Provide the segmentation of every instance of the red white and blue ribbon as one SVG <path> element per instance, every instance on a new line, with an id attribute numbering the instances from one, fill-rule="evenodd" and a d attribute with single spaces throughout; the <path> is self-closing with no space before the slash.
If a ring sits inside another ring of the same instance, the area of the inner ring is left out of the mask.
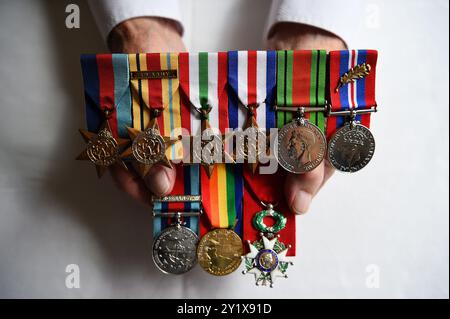
<path id="1" fill-rule="evenodd" d="M 339 51 L 331 51 L 329 54 L 329 92 L 332 111 L 336 111 L 354 109 L 364 109 L 376 106 L 375 93 L 376 66 L 377 62 L 377 51 L 373 50 L 343 50 Z M 335 90 L 342 75 L 346 73 L 352 68 L 363 63 L 370 64 L 370 71 L 368 75 L 362 78 L 344 85 L 339 88 L 337 92 Z M 345 124 L 345 118 L 342 116 L 330 116 L 327 121 L 327 137 L 331 137 L 334 132 Z M 356 121 L 369 128 L 370 126 L 370 114 L 356 115 Z"/>
<path id="2" fill-rule="evenodd" d="M 243 106 L 259 104 L 259 106 L 256 110 L 256 120 L 259 128 L 265 131 L 275 127 L 275 114 L 273 107 L 276 85 L 276 51 L 230 51 L 228 54 L 228 83 L 233 92 L 230 95 L 230 102 L 229 113 L 230 123 L 234 127 L 243 128 L 248 116 L 247 111 Z"/>

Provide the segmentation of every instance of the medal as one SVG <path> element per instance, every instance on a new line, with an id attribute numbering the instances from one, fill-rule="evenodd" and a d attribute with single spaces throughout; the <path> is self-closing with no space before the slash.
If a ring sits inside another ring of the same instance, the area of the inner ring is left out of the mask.
<path id="1" fill-rule="evenodd" d="M 236 122 L 234 126 L 244 131 L 236 133 L 235 160 L 240 163 L 246 163 L 251 171 L 255 172 L 258 165 L 262 158 L 267 155 L 268 132 L 267 128 L 271 128 L 275 126 L 275 113 L 272 107 L 273 103 L 276 83 L 276 51 L 230 51 L 228 54 L 228 82 L 234 94 L 230 94 L 230 121 Z"/>
<path id="2" fill-rule="evenodd" d="M 180 86 L 184 96 L 187 100 L 187 104 L 191 109 L 190 113 L 191 117 L 190 123 L 183 122 L 188 124 L 192 134 L 191 144 L 192 158 L 192 162 L 201 164 L 204 168 L 208 176 L 212 175 L 216 163 L 232 163 L 233 159 L 229 154 L 225 146 L 226 138 L 224 134 L 228 125 L 228 97 L 226 89 L 227 81 L 227 52 L 211 53 L 201 52 L 192 54 L 188 53 L 180 53 L 179 57 L 180 71 Z"/>
<path id="3" fill-rule="evenodd" d="M 261 234 L 262 239 L 252 243 L 248 241 L 250 252 L 244 256 L 246 269 L 242 273 L 255 275 L 256 285 L 268 285 L 272 287 L 277 277 L 287 278 L 286 272 L 289 265 L 293 265 L 293 262 L 286 255 L 290 247 L 278 241 L 278 237 L 270 239 Z"/>
<path id="4" fill-rule="evenodd" d="M 154 241 L 153 246 L 153 254 L 152 254 L 155 265 L 163 272 L 169 274 L 182 274 L 192 269 L 195 265 L 197 261 L 196 250 L 197 249 L 198 237 L 193 231 L 181 224 L 181 213 L 178 213 L 176 224 L 163 230 Z"/>
<path id="5" fill-rule="evenodd" d="M 349 123 L 335 132 L 329 141 L 328 146 L 328 160 L 337 170 L 344 172 L 355 172 L 360 170 L 368 164 L 372 158 L 375 150 L 375 141 L 373 136 L 369 129 L 362 125 L 356 123 L 353 119 Z"/>
<path id="6" fill-rule="evenodd" d="M 156 197 L 152 198 L 154 220 L 153 221 L 153 232 L 154 236 L 153 249 L 153 259 L 156 266 L 163 272 L 169 274 L 181 274 L 186 272 L 193 268 L 197 262 L 198 226 L 199 215 L 201 214 L 201 197 L 199 194 L 199 169 L 198 165 L 185 166 L 176 165 L 177 177 L 172 194 L 164 197 Z M 174 217 L 175 221 L 171 221 Z"/>
<path id="7" fill-rule="evenodd" d="M 123 116 L 123 111 L 127 109 L 130 105 L 128 66 L 128 57 L 124 54 L 100 54 L 98 55 L 81 55 L 81 62 L 85 92 L 86 110 L 86 114 L 88 130 L 80 130 L 80 133 L 87 144 L 86 148 L 77 158 L 77 160 L 86 160 L 91 162 L 95 165 L 98 177 L 102 176 L 109 166 L 119 164 L 126 168 L 119 155 L 122 148 L 128 144 L 129 140 L 125 139 L 126 135 L 125 127 L 128 123 L 127 116 Z"/>
<path id="8" fill-rule="evenodd" d="M 111 130 L 106 119 L 104 126 L 102 126 L 97 134 L 84 130 L 78 130 L 87 144 L 86 149 L 75 159 L 80 160 L 89 160 L 95 165 L 98 177 L 100 178 L 104 173 L 109 165 L 119 164 L 126 168 L 126 167 L 119 155 L 119 149 L 128 144 L 128 140 L 113 137 Z"/>
<path id="9" fill-rule="evenodd" d="M 308 172 L 316 168 L 323 160 L 326 150 L 326 141 L 323 133 L 324 127 L 325 95 L 326 52 L 321 50 L 314 50 L 310 51 L 277 51 L 277 58 L 277 107 L 277 125 L 279 129 L 276 155 L 280 165 L 289 172 L 298 174 Z M 292 113 L 287 112 L 296 112 L 296 117 L 292 120 Z"/>
<path id="10" fill-rule="evenodd" d="M 238 268 L 241 262 L 241 258 L 243 251 L 242 242 L 239 235 L 242 230 L 242 198 L 243 194 L 242 175 L 242 168 L 240 165 L 226 164 L 217 164 L 210 178 L 206 172 L 202 171 L 201 178 L 201 191 L 203 208 L 208 219 L 208 228 L 214 229 L 208 232 L 206 227 L 202 227 L 202 235 L 197 252 L 197 256 L 200 266 L 208 273 L 219 276 L 229 274 Z"/>
<path id="11" fill-rule="evenodd" d="M 368 164 L 372 158 L 375 150 L 375 140 L 369 129 L 370 123 L 370 113 L 376 112 L 375 91 L 375 77 L 377 52 L 370 50 L 354 50 L 350 51 L 330 51 L 330 89 L 331 103 L 327 127 L 328 147 L 327 156 L 330 163 L 337 169 L 344 172 L 355 172 L 360 170 Z"/>
<path id="12" fill-rule="evenodd" d="M 289 211 L 283 199 L 283 192 L 282 188 L 275 186 L 277 180 L 283 179 L 284 171 L 280 171 L 275 174 L 267 175 L 244 173 L 244 239 L 248 246 L 248 252 L 242 257 L 244 261 L 244 267 L 243 274 L 253 274 L 257 285 L 269 285 L 272 287 L 276 278 L 281 277 L 287 278 L 286 273 L 289 265 L 292 265 L 291 256 L 295 255 L 295 217 L 293 213 Z M 287 245 L 284 243 L 292 243 L 292 245 Z M 273 221 L 269 224 L 268 219 Z"/>
<path id="13" fill-rule="evenodd" d="M 281 128 L 278 134 L 278 140 L 277 144 L 278 150 L 278 160 L 280 165 L 289 172 L 299 174 L 311 171 L 317 167 L 323 160 L 326 150 L 326 142 L 325 137 L 321 130 L 315 125 L 304 119 L 304 115 L 301 115 Z"/>
<path id="14" fill-rule="evenodd" d="M 183 155 L 182 148 L 177 142 L 181 133 L 181 121 L 180 100 L 178 88 L 179 82 L 177 77 L 178 61 L 178 55 L 173 53 L 152 53 L 148 54 L 129 54 L 132 93 L 133 97 L 132 109 L 133 119 L 132 127 L 127 127 L 128 133 L 132 140 L 132 145 L 121 154 L 122 158 L 131 158 L 136 161 L 138 173 L 142 177 L 146 176 L 153 165 L 158 164 L 171 168 L 170 160 L 181 159 Z"/>
<path id="15" fill-rule="evenodd" d="M 197 254 L 199 265 L 207 272 L 213 275 L 218 276 L 228 275 L 236 270 L 241 263 L 241 257 L 243 253 L 242 240 L 233 230 L 221 228 L 223 229 L 214 229 L 203 236 L 200 241 L 197 250 Z"/>

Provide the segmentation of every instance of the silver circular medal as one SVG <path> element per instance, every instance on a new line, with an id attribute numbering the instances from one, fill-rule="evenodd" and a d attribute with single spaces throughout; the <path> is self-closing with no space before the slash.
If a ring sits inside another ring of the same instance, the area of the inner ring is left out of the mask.
<path id="1" fill-rule="evenodd" d="M 132 149 L 133 155 L 137 161 L 144 164 L 149 165 L 159 162 L 163 158 L 165 154 L 165 143 L 158 130 L 153 128 L 149 128 L 141 132 L 133 141 L 132 145 Z"/>
<path id="2" fill-rule="evenodd" d="M 154 241 L 153 246 L 153 260 L 157 267 L 163 272 L 169 274 L 182 274 L 190 270 L 196 265 L 197 259 L 197 245 L 199 240 L 197 235 L 190 229 L 180 225 L 169 227 L 163 230 Z"/>
<path id="3" fill-rule="evenodd" d="M 330 163 L 338 170 L 345 172 L 355 172 L 360 170 L 367 165 L 372 158 L 375 150 L 375 140 L 370 130 L 361 124 L 354 123 L 346 125 L 338 130 L 330 139 L 328 147 L 328 158 Z"/>
<path id="4" fill-rule="evenodd" d="M 325 155 L 326 147 L 326 142 L 325 137 L 321 130 L 316 126 L 303 119 L 295 119 L 279 130 L 278 137 L 278 141 L 277 145 L 278 149 L 275 153 L 279 163 L 283 168 L 290 172 L 298 174 L 311 171 L 317 167 L 322 161 Z"/>

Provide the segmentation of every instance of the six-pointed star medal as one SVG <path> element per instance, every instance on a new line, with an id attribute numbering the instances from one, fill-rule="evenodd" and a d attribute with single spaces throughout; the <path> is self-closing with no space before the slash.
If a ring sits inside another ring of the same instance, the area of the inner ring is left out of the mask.
<path id="1" fill-rule="evenodd" d="M 202 165 L 208 177 L 211 177 L 216 163 L 235 163 L 234 155 L 230 155 L 226 148 L 228 144 L 234 138 L 234 133 L 218 134 L 212 134 L 210 140 L 203 140 L 202 138 L 205 130 L 211 130 L 210 122 L 205 122 L 200 136 L 190 136 L 191 153 L 193 157 L 193 162 Z M 216 160 L 218 156 L 220 156 L 221 160 Z"/>
<path id="2" fill-rule="evenodd" d="M 256 285 L 260 284 L 265 285 L 269 284 L 272 288 L 277 277 L 287 278 L 286 272 L 289 265 L 293 264 L 290 257 L 287 257 L 286 254 L 290 246 L 286 246 L 282 243 L 278 241 L 278 235 L 272 239 L 269 239 L 261 233 L 262 239 L 253 243 L 248 241 L 250 252 L 244 256 L 246 270 L 243 271 L 243 274 L 250 273 L 255 275 Z"/>
<path id="3" fill-rule="evenodd" d="M 167 167 L 172 168 L 171 164 L 165 153 L 167 148 L 180 139 L 172 139 L 169 137 L 161 136 L 156 118 L 153 118 L 150 122 L 147 128 L 143 131 L 133 128 L 127 127 L 128 132 L 132 140 L 132 145 L 121 154 L 121 158 L 126 158 L 133 156 L 137 163 L 137 169 L 140 176 L 145 177 L 154 164 L 161 164 Z"/>
<path id="4" fill-rule="evenodd" d="M 243 141 L 243 145 L 239 145 L 236 151 L 236 155 L 245 160 L 251 171 L 254 175 L 259 164 L 259 161 L 264 151 L 267 153 L 267 146 L 269 138 L 258 126 L 257 122 L 254 116 L 249 116 L 247 119 L 243 129 L 244 133 L 242 136 L 244 140 Z M 264 145 L 260 145 L 260 141 L 266 144 Z"/>
<path id="5" fill-rule="evenodd" d="M 79 131 L 87 145 L 86 149 L 75 159 L 80 160 L 88 160 L 95 164 L 97 174 L 99 178 L 103 175 L 107 168 L 107 167 L 117 163 L 126 168 L 126 166 L 120 157 L 120 149 L 129 143 L 129 140 L 120 138 L 114 138 L 107 120 L 105 121 L 97 134 L 95 133 L 80 129 Z"/>

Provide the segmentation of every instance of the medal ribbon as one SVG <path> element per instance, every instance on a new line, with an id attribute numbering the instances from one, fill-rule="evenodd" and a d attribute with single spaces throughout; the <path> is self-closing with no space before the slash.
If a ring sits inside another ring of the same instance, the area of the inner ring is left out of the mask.
<path id="1" fill-rule="evenodd" d="M 111 116 L 108 120 L 113 136 L 124 138 L 128 137 L 126 127 L 131 125 L 131 118 L 130 114 L 131 106 L 131 97 L 129 83 L 128 55 L 124 54 L 85 54 L 80 57 L 82 69 L 85 95 L 87 127 L 89 131 L 96 132 L 99 128 L 105 118 L 101 111 L 112 111 Z"/>
<path id="2" fill-rule="evenodd" d="M 290 50 L 286 51 L 277 51 L 277 106 L 325 106 L 326 63 L 326 51 L 322 50 Z M 325 124 L 324 117 L 324 112 L 309 112 L 304 115 L 311 123 L 317 125 L 323 132 Z M 280 128 L 292 120 L 293 112 L 277 111 L 277 127 Z"/>
<path id="3" fill-rule="evenodd" d="M 200 195 L 200 187 L 199 166 L 198 164 L 185 166 L 179 165 L 175 165 L 177 177 L 175 181 L 174 187 L 170 195 Z M 154 211 L 159 212 L 177 212 L 181 211 L 186 212 L 200 212 L 200 202 L 185 202 L 169 203 L 155 202 L 153 208 Z M 166 218 L 162 216 L 154 216 L 153 223 L 153 235 L 154 237 L 158 236 L 160 232 L 171 224 L 174 218 Z M 182 216 L 182 220 L 185 222 L 184 226 L 189 228 L 199 236 L 199 217 L 195 216 Z"/>
<path id="4" fill-rule="evenodd" d="M 230 122 L 236 123 L 236 127 L 243 128 L 247 118 L 247 110 L 238 106 L 238 101 L 245 106 L 259 104 L 259 106 L 256 110 L 256 120 L 259 127 L 264 130 L 274 127 L 275 119 L 275 113 L 272 107 L 274 98 L 276 83 L 276 51 L 230 51 L 228 54 L 228 82 L 231 88 L 235 92 L 230 97 L 230 103 L 229 114 Z"/>
<path id="5" fill-rule="evenodd" d="M 228 112 L 225 105 L 228 105 L 228 98 L 226 90 L 227 78 L 227 53 L 223 52 L 215 53 L 210 53 L 203 52 L 194 54 L 186 53 L 179 53 L 180 84 L 181 90 L 188 99 L 191 105 L 189 108 L 206 109 L 210 106 L 212 109 L 208 115 L 208 119 L 212 129 L 219 129 L 223 134 L 228 126 Z M 193 135 L 200 134 L 201 123 L 197 112 L 190 110 L 190 122 L 189 126 Z M 187 127 L 187 119 L 185 118 L 183 123 L 183 127 Z"/>
<path id="6" fill-rule="evenodd" d="M 261 203 L 261 201 L 267 204 L 277 204 L 273 209 L 283 214 L 287 219 L 286 227 L 278 233 L 280 236 L 279 240 L 287 245 L 291 243 L 292 247 L 288 252 L 288 256 L 295 256 L 296 236 L 296 223 L 295 214 L 291 212 L 286 203 L 284 197 L 284 192 L 283 187 L 279 187 L 280 181 L 283 181 L 286 173 L 284 170 L 279 170 L 274 174 L 253 174 L 245 169 L 244 174 L 245 181 L 244 186 L 244 231 L 243 240 L 252 242 L 260 239 L 259 231 L 253 225 L 253 219 L 256 213 L 266 209 Z"/>
<path id="7" fill-rule="evenodd" d="M 376 77 L 377 51 L 373 50 L 343 50 L 341 51 L 331 51 L 329 55 L 329 91 L 331 103 L 331 110 L 334 111 L 354 109 L 364 109 L 376 106 L 375 95 L 375 81 Z M 344 85 L 339 88 L 338 93 L 336 91 L 340 78 L 352 68 L 363 63 L 370 65 L 370 71 L 368 75 Z M 328 138 L 339 128 L 345 124 L 345 116 L 330 116 L 327 121 L 327 136 Z M 370 112 L 369 114 L 357 115 L 355 120 L 368 128 L 370 127 Z"/>
<path id="8" fill-rule="evenodd" d="M 175 138 L 181 134 L 181 112 L 179 88 L 179 78 L 153 78 L 151 79 L 131 79 L 132 95 L 132 114 L 133 128 L 143 130 L 147 128 L 150 120 L 150 109 L 163 111 L 157 119 L 161 135 Z M 130 71 L 153 71 L 178 70 L 178 53 L 150 53 L 148 54 L 129 54 Z M 180 160 L 183 156 L 183 149 L 180 143 L 176 143 L 165 151 L 168 159 L 173 160 Z"/>
<path id="9" fill-rule="evenodd" d="M 190 114 L 190 122 L 183 116 L 183 126 L 190 129 L 192 134 L 200 134 L 201 124 L 197 112 L 192 110 L 192 107 L 201 108 L 213 107 L 208 116 L 211 128 L 220 130 L 223 134 L 229 126 L 228 97 L 226 89 L 227 77 L 227 52 L 211 53 L 203 53 L 194 54 L 180 53 L 179 58 L 180 80 L 180 86 L 187 100 L 183 105 L 183 114 Z M 208 230 L 208 226 L 215 228 L 228 228 L 234 226 L 236 219 L 241 223 L 242 205 L 242 175 L 240 166 L 232 164 L 216 164 L 210 179 L 203 168 L 200 173 L 202 204 L 210 224 L 201 222 L 201 235 L 205 234 Z M 237 233 L 241 225 L 236 225 Z"/>

